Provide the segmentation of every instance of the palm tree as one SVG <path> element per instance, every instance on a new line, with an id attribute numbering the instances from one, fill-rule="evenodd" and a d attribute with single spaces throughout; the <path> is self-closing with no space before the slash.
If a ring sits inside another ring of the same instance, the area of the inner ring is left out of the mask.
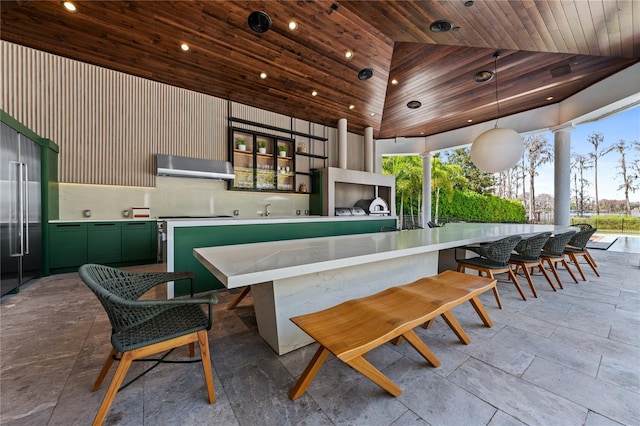
<path id="1" fill-rule="evenodd" d="M 600 211 L 599 205 L 598 186 L 598 159 L 606 154 L 611 151 L 603 149 L 598 150 L 600 146 L 604 141 L 604 136 L 600 133 L 592 133 L 588 138 L 588 142 L 593 145 L 593 152 L 589 152 L 589 156 L 592 160 L 592 162 L 594 169 L 594 179 L 595 193 L 596 215 L 599 215 Z"/>
<path id="2" fill-rule="evenodd" d="M 437 155 L 432 158 L 431 180 L 431 189 L 435 194 L 435 203 L 434 222 L 438 224 L 438 217 L 440 194 L 443 189 L 447 195 L 447 200 L 452 201 L 454 185 L 459 185 L 465 183 L 466 179 L 463 175 L 462 169 L 459 165 L 442 163 L 438 155 Z"/>
<path id="3" fill-rule="evenodd" d="M 634 176 L 628 174 L 625 154 L 629 146 L 624 140 L 620 140 L 619 142 L 611 146 L 607 151 L 607 153 L 616 150 L 620 155 L 620 172 L 618 173 L 622 178 L 622 183 L 618 188 L 623 190 L 625 195 L 625 214 L 630 216 L 631 210 L 629 198 L 629 192 L 634 192 L 637 188 L 634 184 Z M 638 142 L 634 142 L 635 145 Z"/>
<path id="4" fill-rule="evenodd" d="M 538 176 L 537 168 L 542 165 L 550 161 L 552 156 L 550 149 L 550 145 L 544 135 L 539 134 L 524 138 L 525 146 L 525 150 L 528 160 L 528 165 L 526 169 L 529 176 L 529 219 L 530 221 L 534 220 L 535 210 L 535 195 L 534 184 L 535 176 Z"/>

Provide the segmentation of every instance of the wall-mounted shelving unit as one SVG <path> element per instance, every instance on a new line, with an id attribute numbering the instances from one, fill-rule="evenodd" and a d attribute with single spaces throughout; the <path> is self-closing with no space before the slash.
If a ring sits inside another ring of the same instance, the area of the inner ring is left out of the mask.
<path id="1" fill-rule="evenodd" d="M 327 152 L 327 137 L 311 135 L 311 122 L 309 126 L 309 133 L 304 133 L 293 130 L 295 121 L 291 118 L 291 130 L 262 124 L 229 116 L 229 145 L 230 161 L 234 167 L 235 179 L 230 184 L 230 189 L 238 190 L 310 193 L 312 189 L 312 177 L 314 170 L 325 168 L 328 157 Z"/>

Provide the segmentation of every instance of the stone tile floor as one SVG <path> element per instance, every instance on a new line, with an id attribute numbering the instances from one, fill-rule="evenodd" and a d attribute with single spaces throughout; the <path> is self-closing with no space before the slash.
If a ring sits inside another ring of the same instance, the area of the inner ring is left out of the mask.
<path id="1" fill-rule="evenodd" d="M 224 309 L 234 295 L 221 290 L 210 337 L 217 402 L 209 406 L 200 363 L 160 366 L 118 394 L 105 423 L 123 425 L 487 425 L 640 425 L 640 253 L 592 250 L 602 276 L 598 278 L 586 267 L 587 282 L 572 283 L 566 271 L 560 271 L 566 289 L 554 293 L 541 275 L 534 276 L 540 298 L 522 302 L 513 285 L 506 281 L 498 283 L 505 309 L 498 311 L 492 293 L 481 297 L 496 325 L 484 328 L 468 303 L 453 310 L 473 342 L 463 346 L 440 318 L 432 328 L 416 330 L 443 363 L 439 368 L 430 367 L 407 343 L 383 345 L 369 354 L 368 359 L 405 391 L 395 399 L 331 355 L 303 397 L 293 402 L 286 396 L 317 348 L 312 345 L 279 357 L 262 340 L 257 332 L 250 296 L 233 312 Z M 0 306 L 0 425 L 90 425 L 111 376 L 97 393 L 89 391 L 110 348 L 108 320 L 97 300 L 74 273 L 42 278 L 24 286 L 20 293 L 2 298 Z M 187 358 L 186 348 L 172 353 L 173 359 Z M 133 270 L 156 270 L 163 265 L 151 265 Z M 519 278 L 526 292 L 530 294 L 523 276 Z M 143 367 L 138 363 L 128 377 Z"/>

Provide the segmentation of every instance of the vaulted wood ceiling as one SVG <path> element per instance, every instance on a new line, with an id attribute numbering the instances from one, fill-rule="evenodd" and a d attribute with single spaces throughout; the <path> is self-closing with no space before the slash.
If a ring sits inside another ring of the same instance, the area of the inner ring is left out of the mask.
<path id="1" fill-rule="evenodd" d="M 496 79 L 478 84 L 472 78 L 477 71 L 494 70 L 494 52 L 500 51 L 497 66 L 500 117 L 557 102 L 640 60 L 640 2 L 631 0 L 598 0 L 476 1 L 469 7 L 464 0 L 426 1 L 420 0 L 392 1 L 76 1 L 77 13 L 66 12 L 61 1 L 1 1 L 1 39 L 55 54 L 275 112 L 335 127 L 339 118 L 347 118 L 349 131 L 360 134 L 370 125 L 376 138 L 429 135 L 496 118 Z M 273 22 L 269 31 L 260 34 L 250 29 L 246 20 L 252 11 L 265 11 Z M 449 20 L 454 29 L 436 34 L 428 28 L 435 20 Z M 358 80 L 359 70 L 373 68 L 373 78 Z M 416 110 L 407 108 L 408 101 L 419 101 L 422 106 Z M 299 23 L 296 31 L 287 28 L 291 19 Z M 190 50 L 183 53 L 179 44 L 188 42 Z M 351 59 L 344 58 L 347 51 L 354 52 Z"/>

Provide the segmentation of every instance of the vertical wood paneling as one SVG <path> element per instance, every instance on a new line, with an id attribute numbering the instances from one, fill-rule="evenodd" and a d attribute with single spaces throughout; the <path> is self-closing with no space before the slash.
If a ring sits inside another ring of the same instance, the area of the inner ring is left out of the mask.
<path id="1" fill-rule="evenodd" d="M 53 55 L 1 40 L 1 55 L 2 91 L 0 108 L 43 137 L 49 138 L 60 146 L 59 177 L 61 182 L 92 184 L 137 186 L 155 186 L 155 153 L 161 153 L 219 160 L 227 160 L 227 101 Z M 232 103 L 232 116 L 282 128 L 291 128 L 291 118 L 245 105 Z M 331 158 L 331 148 L 336 132 L 316 124 L 298 120 L 293 122 L 296 130 L 330 138 L 327 152 Z M 350 154 L 354 168 L 361 169 L 361 139 L 351 135 Z"/>

